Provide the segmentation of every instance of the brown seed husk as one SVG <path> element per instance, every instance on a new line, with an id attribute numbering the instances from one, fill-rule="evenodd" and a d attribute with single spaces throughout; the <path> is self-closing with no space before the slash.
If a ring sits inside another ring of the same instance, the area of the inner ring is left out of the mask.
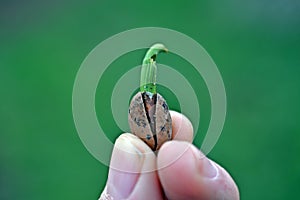
<path id="1" fill-rule="evenodd" d="M 172 122 L 167 103 L 163 97 L 159 94 L 153 95 L 153 97 L 149 97 L 147 94 L 139 92 L 132 99 L 130 103 L 128 119 L 129 125 L 132 133 L 136 135 L 144 141 L 154 151 L 159 149 L 163 143 L 171 139 L 172 131 Z"/>

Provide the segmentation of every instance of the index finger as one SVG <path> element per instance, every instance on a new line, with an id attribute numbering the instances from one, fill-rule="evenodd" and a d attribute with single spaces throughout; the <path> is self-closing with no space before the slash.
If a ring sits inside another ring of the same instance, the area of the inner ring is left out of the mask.
<path id="1" fill-rule="evenodd" d="M 192 124 L 188 118 L 182 114 L 175 111 L 170 111 L 170 113 L 172 120 L 172 138 L 173 140 L 177 140 L 186 141 L 191 143 L 193 140 L 193 128 Z"/>

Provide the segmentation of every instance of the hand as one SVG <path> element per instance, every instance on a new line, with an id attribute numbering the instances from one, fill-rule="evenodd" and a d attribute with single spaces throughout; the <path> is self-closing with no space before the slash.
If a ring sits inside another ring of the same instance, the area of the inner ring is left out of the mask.
<path id="1" fill-rule="evenodd" d="M 173 135 L 173 140 L 163 144 L 159 151 L 157 157 L 144 142 L 132 134 L 126 133 L 122 134 L 116 141 L 111 160 L 111 166 L 106 186 L 100 198 L 102 200 L 117 200 L 121 199 L 136 200 L 156 200 L 165 199 L 172 200 L 191 199 L 238 200 L 239 196 L 238 188 L 231 177 L 226 170 L 213 161 L 204 156 L 195 146 L 191 144 L 193 137 L 193 129 L 190 121 L 184 116 L 176 112 L 171 111 Z M 153 171 L 152 169 L 158 169 Z"/>

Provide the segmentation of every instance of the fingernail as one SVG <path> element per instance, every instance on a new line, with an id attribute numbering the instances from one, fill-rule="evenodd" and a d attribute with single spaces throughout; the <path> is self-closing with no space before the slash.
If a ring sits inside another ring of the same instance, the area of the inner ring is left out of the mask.
<path id="1" fill-rule="evenodd" d="M 139 177 L 139 173 L 141 170 L 144 162 L 143 155 L 138 146 L 134 141 L 136 138 L 129 136 L 131 135 L 124 134 L 119 137 L 115 143 L 115 145 L 112 156 L 110 166 L 109 174 L 107 184 L 107 193 L 115 199 L 123 199 L 128 197 L 133 190 Z"/>
<path id="2" fill-rule="evenodd" d="M 193 153 L 196 158 L 196 163 L 198 171 L 199 172 L 201 176 L 208 178 L 212 178 L 216 177 L 217 173 L 217 169 L 211 161 L 200 151 L 196 148 L 197 147 L 192 146 Z"/>

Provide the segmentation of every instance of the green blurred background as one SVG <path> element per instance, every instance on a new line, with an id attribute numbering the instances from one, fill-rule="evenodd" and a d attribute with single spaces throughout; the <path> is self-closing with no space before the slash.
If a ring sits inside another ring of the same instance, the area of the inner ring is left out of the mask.
<path id="1" fill-rule="evenodd" d="M 299 126 L 300 74 L 300 3 L 296 0 L 263 0 L 241 1 L 236 0 L 220 1 L 131 1 L 127 2 L 107 1 L 33 1 L 1 0 L 0 5 L 0 170 L 0 199 L 47 199 L 97 199 L 106 181 L 108 169 L 89 154 L 79 139 L 72 119 L 72 90 L 74 79 L 82 61 L 95 46 L 107 38 L 122 31 L 137 27 L 154 26 L 169 28 L 182 32 L 198 41 L 207 51 L 218 66 L 225 84 L 228 101 L 228 111 L 224 130 L 217 144 L 209 156 L 228 169 L 238 184 L 242 199 L 297 199 L 300 179 L 300 130 Z M 96 97 L 97 103 L 96 108 L 100 123 L 104 124 L 108 137 L 113 141 L 121 132 L 111 119 L 111 113 L 107 108 L 114 81 L 133 66 L 140 64 L 145 51 L 135 51 L 116 60 L 100 80 Z M 210 102 L 204 82 L 196 87 L 200 99 L 201 113 L 200 130 L 194 143 L 199 146 L 209 122 Z M 192 72 L 188 64 L 174 55 L 170 54 L 159 57 L 158 62 L 173 66 L 187 77 Z M 172 93 L 161 86 L 161 91 L 166 95 L 171 108 L 179 110 L 177 99 L 172 99 Z M 102 95 L 107 95 L 101 100 Z"/>

